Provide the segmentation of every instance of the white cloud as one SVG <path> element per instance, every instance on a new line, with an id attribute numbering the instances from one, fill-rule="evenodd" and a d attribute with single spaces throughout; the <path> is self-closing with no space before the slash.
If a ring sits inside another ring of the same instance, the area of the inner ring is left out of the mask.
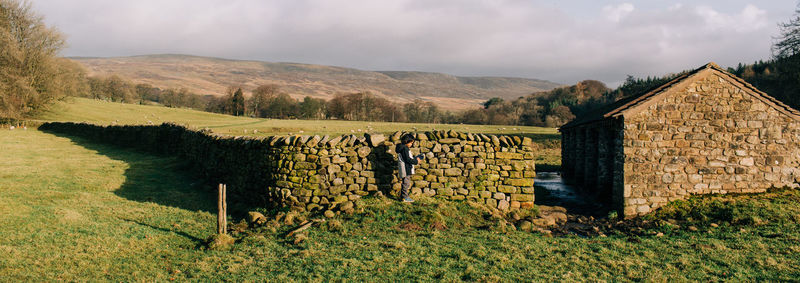
<path id="1" fill-rule="evenodd" d="M 609 20 L 613 22 L 617 23 L 626 16 L 633 12 L 635 9 L 634 5 L 630 3 L 623 3 L 616 6 L 607 6 L 603 7 L 602 11 L 605 17 Z"/>
<path id="2" fill-rule="evenodd" d="M 721 29 L 732 29 L 738 32 L 749 32 L 763 28 L 767 25 L 766 11 L 759 8 L 751 4 L 747 4 L 738 14 L 724 14 L 719 12 L 708 6 L 696 6 L 695 13 L 704 18 L 707 28 L 716 30 Z"/>
<path id="3" fill-rule="evenodd" d="M 740 9 L 720 9 L 735 5 L 725 1 L 718 5 L 676 4 L 658 6 L 650 3 L 603 5 L 591 0 L 554 4 L 550 1 L 506 0 L 445 0 L 441 1 L 413 0 L 384 1 L 364 0 L 335 1 L 323 0 L 260 1 L 256 0 L 170 0 L 109 1 L 105 0 L 34 0 L 34 8 L 66 34 L 70 46 L 65 56 L 113 56 L 160 53 L 181 53 L 228 58 L 338 65 L 373 70 L 415 70 L 444 72 L 460 75 L 484 75 L 534 77 L 568 83 L 590 78 L 611 82 L 624 79 L 625 75 L 658 75 L 695 67 L 712 60 L 724 65 L 763 59 L 769 56 L 770 37 L 777 28 L 772 23 L 787 19 L 771 19 L 763 7 L 742 4 Z"/>

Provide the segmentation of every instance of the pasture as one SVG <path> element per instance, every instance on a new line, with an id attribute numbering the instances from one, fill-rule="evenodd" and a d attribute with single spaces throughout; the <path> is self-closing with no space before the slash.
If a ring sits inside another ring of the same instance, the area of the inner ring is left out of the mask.
<path id="1" fill-rule="evenodd" d="M 197 185 L 196 178 L 174 158 L 150 155 L 95 143 L 80 138 L 56 136 L 31 129 L 10 131 L 0 130 L 1 163 L 0 176 L 0 270 L 4 281 L 165 281 L 169 280 L 190 281 L 228 280 L 241 281 L 376 280 L 469 281 L 500 282 L 542 280 L 594 281 L 603 280 L 659 281 L 674 280 L 795 280 L 800 274 L 796 267 L 800 264 L 799 192 L 787 190 L 769 198 L 726 196 L 726 200 L 738 202 L 736 220 L 722 218 L 725 213 L 695 212 L 680 214 L 689 222 L 678 225 L 660 225 L 635 235 L 623 232 L 609 233 L 607 237 L 552 237 L 500 227 L 466 203 L 423 199 L 412 205 L 381 199 L 367 199 L 361 213 L 337 218 L 309 230 L 304 241 L 297 243 L 285 238 L 285 233 L 296 226 L 282 223 L 269 229 L 250 230 L 236 234 L 239 240 L 230 250 L 204 250 L 203 241 L 215 231 L 213 191 Z M 694 206 L 715 208 L 713 200 L 707 206 L 701 198 Z M 678 217 L 679 205 L 669 217 Z"/>
<path id="2" fill-rule="evenodd" d="M 306 231 L 301 242 L 286 238 L 286 233 L 295 228 L 299 221 L 284 218 L 254 229 L 235 229 L 236 242 L 230 249 L 208 250 L 203 243 L 215 230 L 215 194 L 177 159 L 106 145 L 71 136 L 57 136 L 31 128 L 11 130 L 0 128 L 0 216 L 0 273 L 4 281 L 267 281 L 351 280 L 358 281 L 465 281 L 502 282 L 544 280 L 590 281 L 747 280 L 793 281 L 800 277 L 800 191 L 780 190 L 761 195 L 699 197 L 669 206 L 645 220 L 652 225 L 628 230 L 603 229 L 605 236 L 585 237 L 574 236 L 558 237 L 519 231 L 470 204 L 422 198 L 411 206 L 384 198 L 366 198 L 355 214 L 338 216 Z M 306 133 L 348 133 L 352 127 L 387 132 L 425 127 L 479 132 L 530 131 L 539 135 L 556 135 L 553 129 L 492 126 L 426 125 L 330 121 L 281 121 L 233 117 L 186 110 L 122 104 L 76 99 L 40 116 L 42 120 L 79 121 L 122 124 L 173 121 L 230 133 L 261 128 L 258 134 L 281 134 L 291 132 L 272 128 L 304 129 Z M 230 205 L 234 228 L 243 216 L 234 203 Z M 558 159 L 553 146 L 548 158 Z M 275 217 L 276 211 L 262 211 L 270 217 Z"/>
<path id="3" fill-rule="evenodd" d="M 322 135 L 363 134 L 364 132 L 391 133 L 398 131 L 416 131 L 451 130 L 476 133 L 499 134 L 524 134 L 540 140 L 559 138 L 557 130 L 553 128 L 534 127 L 528 126 L 434 124 L 346 121 L 328 120 L 295 120 L 265 119 L 233 116 L 186 109 L 170 108 L 160 106 L 127 104 L 80 98 L 71 98 L 53 106 L 50 110 L 40 114 L 37 118 L 42 121 L 57 121 L 86 122 L 96 124 L 160 124 L 164 122 L 173 122 L 199 128 L 208 128 L 219 134 L 259 136 L 300 134 L 305 135 Z"/>

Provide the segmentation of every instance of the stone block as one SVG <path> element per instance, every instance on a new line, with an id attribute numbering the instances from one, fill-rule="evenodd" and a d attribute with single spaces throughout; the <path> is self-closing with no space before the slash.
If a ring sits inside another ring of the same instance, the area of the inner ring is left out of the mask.
<path id="1" fill-rule="evenodd" d="M 457 144 L 461 142 L 461 140 L 457 138 L 446 138 L 438 140 L 439 143 L 444 144 Z"/>
<path id="2" fill-rule="evenodd" d="M 297 170 L 301 170 L 316 169 L 316 164 L 308 162 L 296 162 L 294 166 L 294 169 Z"/>
<path id="3" fill-rule="evenodd" d="M 438 189 L 437 190 L 437 195 L 448 196 L 452 196 L 454 193 L 453 189 L 446 187 Z"/>
<path id="4" fill-rule="evenodd" d="M 510 204 L 508 201 L 504 200 L 499 200 L 497 203 L 497 208 L 500 210 L 505 210 L 509 209 L 510 205 Z M 488 199 L 487 202 L 489 201 Z"/>
<path id="5" fill-rule="evenodd" d="M 371 152 L 371 148 L 369 147 L 363 146 L 365 147 L 359 147 L 357 150 L 357 155 L 362 158 L 364 158 L 368 156 Z"/>
<path id="6" fill-rule="evenodd" d="M 382 142 L 386 140 L 385 136 L 381 134 L 365 134 L 365 138 L 366 137 L 370 147 L 375 147 L 379 146 Z M 423 136 L 425 135 L 421 135 L 419 136 Z"/>
<path id="7" fill-rule="evenodd" d="M 523 155 L 521 153 L 507 152 L 496 152 L 495 154 L 495 158 L 499 159 L 514 160 L 519 160 L 523 159 Z"/>
<path id="8" fill-rule="evenodd" d="M 462 174 L 462 170 L 458 168 L 449 168 L 445 170 L 444 171 L 444 175 L 447 176 L 461 176 Z"/>
<path id="9" fill-rule="evenodd" d="M 498 191 L 508 194 L 516 193 L 517 192 L 517 188 L 513 186 L 499 186 L 498 189 Z"/>
<path id="10" fill-rule="evenodd" d="M 532 187 L 534 184 L 534 179 L 507 179 L 502 182 L 506 185 L 509 185 L 519 187 Z"/>
<path id="11" fill-rule="evenodd" d="M 532 194 L 524 194 L 518 193 L 520 194 L 511 194 L 511 199 L 512 201 L 527 202 L 533 202 L 534 200 L 534 195 Z"/>

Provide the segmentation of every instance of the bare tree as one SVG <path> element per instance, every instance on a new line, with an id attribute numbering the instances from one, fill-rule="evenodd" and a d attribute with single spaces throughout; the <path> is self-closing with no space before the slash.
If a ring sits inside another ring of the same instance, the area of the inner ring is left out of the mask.
<path id="1" fill-rule="evenodd" d="M 781 31 L 781 36 L 775 39 L 779 40 L 773 45 L 772 49 L 773 53 L 776 58 L 787 58 L 800 53 L 800 4 L 796 7 L 794 18 L 786 23 L 780 23 L 779 27 Z"/>
<path id="2" fill-rule="evenodd" d="M 45 25 L 41 16 L 37 15 L 33 12 L 29 3 L 15 0 L 0 0 L 0 116 L 14 118 L 23 117 L 42 107 L 52 101 L 78 91 L 85 91 L 79 83 L 73 83 L 73 80 L 78 80 L 86 76 L 73 73 L 82 71 L 67 61 L 57 58 L 58 52 L 64 47 L 64 40 L 58 31 Z"/>
<path id="3" fill-rule="evenodd" d="M 279 92 L 279 86 L 274 84 L 269 84 L 267 85 L 259 85 L 256 89 L 252 91 L 252 95 L 248 102 L 248 108 L 252 110 L 252 115 L 256 117 L 267 117 L 268 105 L 269 101 L 276 97 Z"/>

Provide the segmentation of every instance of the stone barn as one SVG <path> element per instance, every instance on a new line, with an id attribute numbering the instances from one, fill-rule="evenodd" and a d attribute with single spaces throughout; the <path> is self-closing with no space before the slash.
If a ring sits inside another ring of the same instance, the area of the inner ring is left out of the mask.
<path id="1" fill-rule="evenodd" d="M 671 201 L 685 198 L 689 195 L 762 192 L 771 187 L 795 186 L 800 176 L 800 150 L 800 113 L 757 89 L 712 62 L 644 93 L 625 98 L 580 117 L 561 127 L 562 141 L 562 167 L 564 179 L 597 196 L 626 217 L 645 214 Z"/>

